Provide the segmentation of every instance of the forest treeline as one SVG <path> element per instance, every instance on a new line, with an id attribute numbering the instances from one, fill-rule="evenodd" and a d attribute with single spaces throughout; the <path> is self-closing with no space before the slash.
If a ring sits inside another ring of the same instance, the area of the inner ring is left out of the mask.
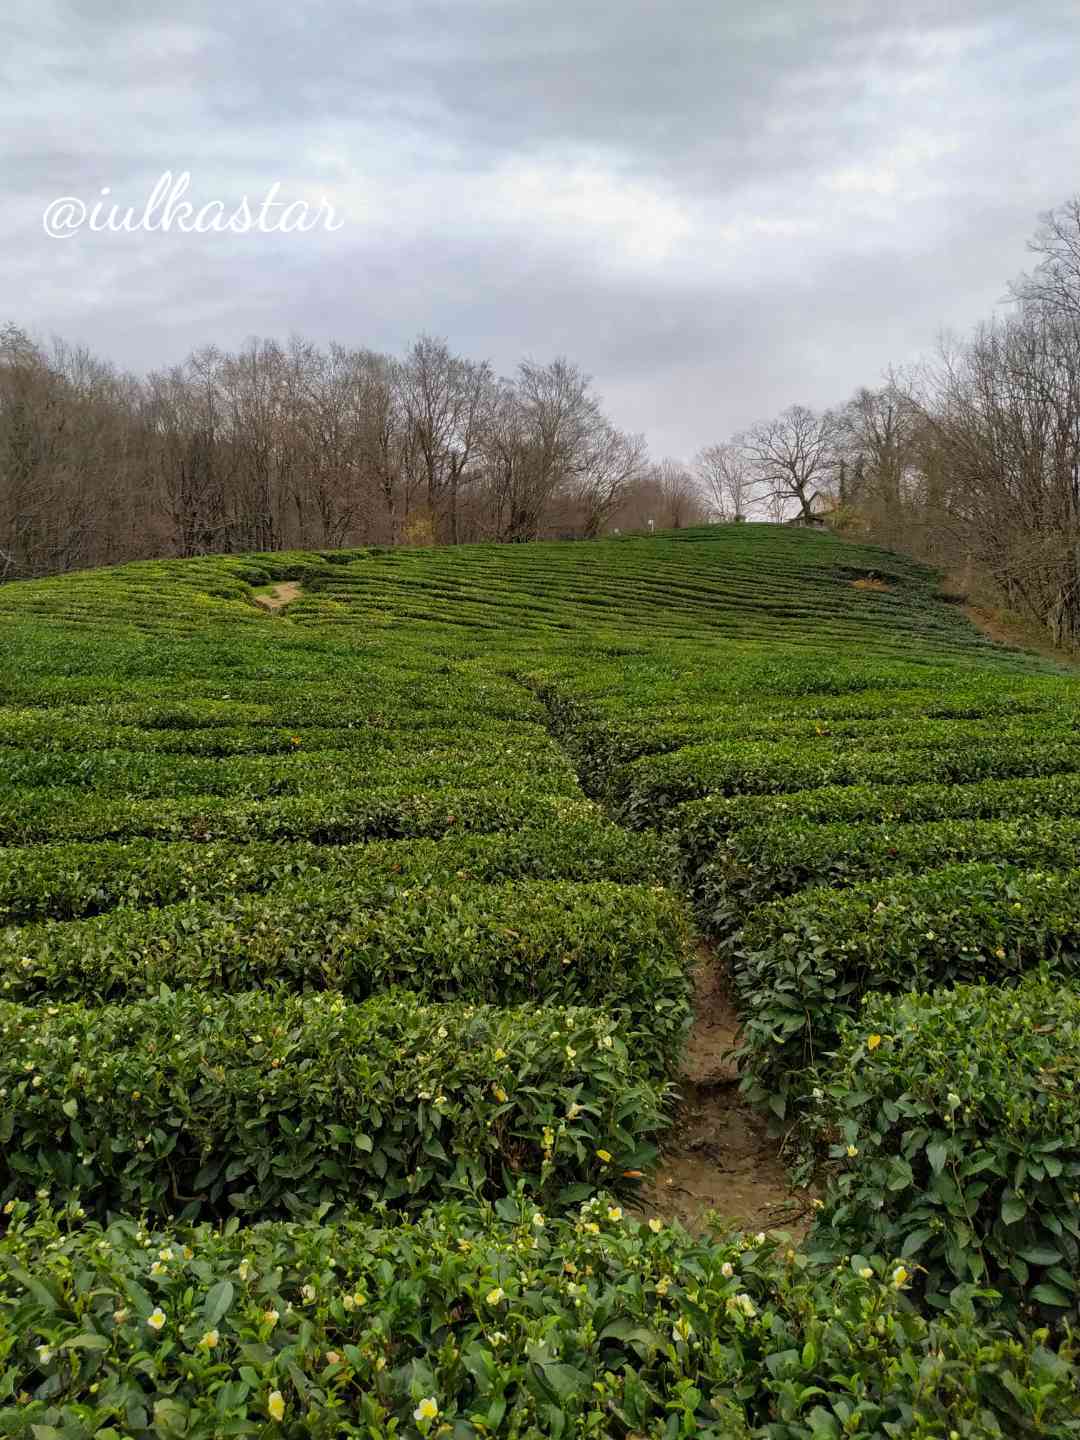
<path id="1" fill-rule="evenodd" d="M 614 530 L 676 527 L 708 519 L 826 517 L 833 527 L 917 555 L 1041 623 L 1060 646 L 1080 645 L 1080 197 L 1045 215 L 1030 245 L 1037 263 L 1011 285 L 1010 305 L 964 338 L 943 342 L 937 355 L 859 390 L 844 404 L 819 411 L 800 405 L 700 450 L 691 463 L 651 460 L 643 436 L 622 432 L 608 419 L 587 375 L 568 359 L 523 362 L 509 379 L 430 336 L 420 336 L 402 358 L 338 345 L 255 340 L 234 353 L 203 347 L 174 368 L 135 377 L 63 341 L 44 347 L 11 323 L 0 330 L 0 580 L 153 556 L 278 549 L 591 537 Z"/>
<path id="2" fill-rule="evenodd" d="M 524 361 L 511 379 L 497 378 L 489 365 L 459 356 L 442 340 L 422 335 L 401 360 L 365 349 L 257 339 L 235 354 L 205 347 L 174 368 L 137 378 L 61 341 L 46 349 L 10 323 L 0 333 L 0 578 L 37 575 L 149 556 L 379 544 L 524 541 L 546 536 L 592 537 L 618 525 L 663 527 L 705 517 L 705 506 L 687 471 L 650 462 L 643 437 L 622 432 L 606 418 L 588 377 L 565 358 L 542 364 Z"/>

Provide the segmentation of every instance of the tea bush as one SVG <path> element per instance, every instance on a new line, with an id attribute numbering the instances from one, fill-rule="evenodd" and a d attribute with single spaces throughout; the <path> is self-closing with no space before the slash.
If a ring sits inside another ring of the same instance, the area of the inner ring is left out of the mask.
<path id="1" fill-rule="evenodd" d="M 988 862 L 1020 868 L 1069 868 L 1080 851 L 1080 818 L 1058 819 L 1037 817 L 1014 820 L 946 820 L 907 824 L 884 822 L 852 824 L 818 824 L 798 818 L 746 826 L 727 835 L 710 862 L 697 870 L 692 891 L 709 930 L 722 936 L 735 930 L 751 908 L 769 899 L 810 887 L 855 885 L 871 877 L 928 870 L 961 862 Z"/>
<path id="2" fill-rule="evenodd" d="M 370 839 L 431 838 L 454 833 L 482 833 L 579 818 L 596 812 L 583 798 L 537 792 L 524 784 L 459 790 L 449 786 L 430 791 L 415 790 L 404 777 L 396 786 L 351 792 L 311 793 L 267 799 L 197 796 L 174 799 L 147 799 L 106 796 L 61 787 L 12 789 L 0 794 L 0 842 L 11 846 L 62 840 L 153 838 L 165 840 L 308 840 L 316 844 L 349 845 Z"/>
<path id="3" fill-rule="evenodd" d="M 665 820 L 666 828 L 676 831 L 691 870 L 710 861 L 713 852 L 728 834 L 749 825 L 794 821 L 813 823 L 852 823 L 871 820 L 898 823 L 952 819 L 1006 819 L 1030 815 L 1045 817 L 1080 817 L 1080 775 L 1065 775 L 1028 779 L 990 780 L 960 784 L 864 785 L 836 785 L 764 796 L 713 796 L 676 806 Z"/>
<path id="4" fill-rule="evenodd" d="M 817 709 L 761 715 L 760 708 L 728 710 L 719 704 L 669 718 L 666 710 L 646 724 L 616 716 L 598 717 L 562 697 L 548 684 L 533 678 L 538 693 L 546 699 L 560 732 L 574 756 L 587 789 L 627 805 L 629 814 L 642 802 L 637 790 L 642 776 L 682 774 L 685 766 L 703 764 L 702 775 L 728 774 L 717 767 L 717 757 L 735 746 L 740 754 L 748 748 L 768 762 L 767 742 L 783 746 L 783 760 L 800 751 L 808 760 L 847 752 L 912 751 L 954 747 L 958 742 L 1027 745 L 1054 741 L 1074 744 L 1079 738 L 1076 716 L 1070 713 L 1000 714 L 981 712 L 970 716 L 952 717 L 878 709 L 866 716 L 830 718 L 816 714 Z M 721 777 L 719 788 L 739 792 L 741 786 Z M 633 762 L 662 757 L 664 764 L 635 766 Z M 664 816 L 654 811 L 648 823 L 664 823 Z M 746 786 L 748 793 L 762 793 L 759 784 Z M 674 756 L 684 749 L 694 752 L 679 761 Z"/>
<path id="5" fill-rule="evenodd" d="M 1035 744 L 993 741 L 977 746 L 965 743 L 940 744 L 927 751 L 886 745 L 879 749 L 835 746 L 824 743 L 740 742 L 688 747 L 663 756 L 649 757 L 626 767 L 614 777 L 613 790 L 620 814 L 632 825 L 656 825 L 671 806 L 711 794 L 766 794 L 834 785 L 907 785 L 930 781 L 942 783 L 1073 774 L 1080 770 L 1080 739 L 1070 738 Z"/>
<path id="6" fill-rule="evenodd" d="M 196 900 L 138 913 L 124 908 L 88 921 L 51 923 L 0 932 L 0 994 L 24 1002 L 79 998 L 101 1002 L 153 993 L 162 984 L 222 993 L 278 984 L 294 989 L 334 989 L 356 1001 L 398 986 L 439 1001 L 457 998 L 498 1005 L 541 1003 L 591 1005 L 619 1014 L 641 1057 L 660 1070 L 677 1064 L 690 1014 L 691 932 L 681 904 L 667 891 L 598 883 L 583 885 L 553 882 L 470 886 L 447 877 L 444 887 L 379 893 L 389 877 L 375 870 L 331 878 L 315 873 L 262 895 L 238 895 L 215 901 Z"/>
<path id="7" fill-rule="evenodd" d="M 691 936 L 665 881 L 722 882 L 756 1095 L 824 1099 L 785 1116 L 835 1140 L 826 1059 L 863 992 L 974 979 L 1016 984 L 1046 956 L 1066 983 L 1073 965 L 1071 845 L 1080 810 L 1079 686 L 1044 660 L 992 644 L 939 596 L 925 567 L 837 537 L 743 524 L 597 542 L 198 557 L 0 586 L 0 910 L 5 1054 L 0 1060 L 0 1204 L 13 1230 L 0 1244 L 0 1432 L 39 1440 L 218 1434 L 603 1436 L 772 1440 L 1078 1434 L 1074 1357 L 1026 1334 L 1022 1311 L 1001 1331 L 995 1290 L 914 1273 L 900 1284 L 888 1239 L 873 1254 L 845 1217 L 816 1229 L 851 1257 L 825 1268 L 783 1243 L 702 1239 L 630 1225 L 610 1196 L 645 1177 L 668 1119 L 687 1010 Z M 44 1189 L 118 1223 L 67 1235 L 29 1207 Z M 146 1234 L 141 1210 L 225 1220 L 225 1227 Z M 287 578 L 304 587 L 283 613 L 260 611 L 251 590 Z M 776 891 L 823 881 L 840 889 L 775 902 Z M 927 1318 L 927 1293 L 951 1307 Z M 1031 1260 L 1033 1284 L 1057 1283 Z"/>
<path id="8" fill-rule="evenodd" d="M 857 1020 L 844 1023 L 840 1053 L 814 1118 L 822 1133 L 833 1138 L 831 1188 L 818 1228 L 824 1238 L 895 1254 L 919 1267 L 919 1285 L 940 1306 L 956 1283 L 992 1284 L 1023 1309 L 1033 1305 L 1077 1317 L 1080 1292 L 1080 992 L 1040 978 L 1010 991 L 978 985 L 896 998 L 871 996 Z"/>
<path id="9" fill-rule="evenodd" d="M 810 891 L 760 907 L 749 917 L 742 934 L 735 978 L 745 1012 L 743 1050 L 746 1090 L 781 1118 L 789 1116 L 789 1098 L 802 1094 L 814 1083 L 813 1071 L 836 1046 L 842 1019 L 857 1012 L 863 995 L 871 991 L 915 990 L 961 982 L 1014 981 L 1046 961 L 1070 977 L 1080 968 L 1080 870 L 1053 874 L 973 864 L 942 867 L 922 875 L 891 877 L 838 891 Z"/>
<path id="10" fill-rule="evenodd" d="M 122 1221 L 104 1229 L 20 1204 L 0 1245 L 0 1435 L 185 1435 L 195 1440 L 282 1432 L 302 1437 L 445 1434 L 701 1436 L 708 1440 L 812 1440 L 844 1434 L 875 1440 L 954 1433 L 968 1438 L 1037 1435 L 1059 1440 L 1074 1434 L 1080 1417 L 1080 1376 L 1073 1351 L 975 1324 L 969 1297 L 958 1291 L 948 1312 L 927 1320 L 914 1311 L 885 1261 L 812 1267 L 774 1241 L 693 1240 L 676 1227 L 638 1225 L 604 1198 L 564 1221 L 509 1198 L 493 1214 L 446 1204 L 408 1227 L 371 1219 L 326 1225 L 279 1223 L 223 1231 L 206 1226 L 153 1232 Z"/>
<path id="11" fill-rule="evenodd" d="M 152 999 L 97 1009 L 71 1004 L 32 1010 L 0 1003 L 0 1186 L 4 1195 L 30 1195 L 41 1186 L 74 1193 L 95 1212 L 172 1212 L 194 1217 L 241 1212 L 250 1219 L 363 1200 L 416 1206 L 453 1190 L 489 1194 L 520 1175 L 551 1200 L 582 1182 L 618 1182 L 625 1169 L 641 1171 L 655 1153 L 653 1138 L 661 1125 L 665 1088 L 649 1080 L 605 1014 L 593 1008 L 437 1006 L 400 992 L 356 1006 L 333 994 L 298 997 L 276 992 L 220 996 L 163 992 Z"/>
<path id="12" fill-rule="evenodd" d="M 576 780 L 565 756 L 553 752 L 548 740 L 519 740 L 512 746 L 488 739 L 477 742 L 477 753 L 471 755 L 462 744 L 443 749 L 436 745 L 359 757 L 352 752 L 302 750 L 303 741 L 297 734 L 290 755 L 246 755 L 222 757 L 170 755 L 134 750 L 24 751 L 12 748 L 0 749 L 7 785 L 32 789 L 49 787 L 84 788 L 97 796 L 173 798 L 196 796 L 267 798 L 316 791 L 321 793 L 385 787 L 407 777 L 417 788 L 430 789 L 448 785 L 460 790 L 493 783 L 527 783 L 546 793 L 576 793 Z"/>
<path id="13" fill-rule="evenodd" d="M 46 844 L 0 849 L 0 922 L 81 918 L 125 906 L 164 906 L 182 899 L 215 897 L 269 889 L 290 878 L 313 874 L 353 885 L 363 897 L 391 891 L 396 887 L 454 881 L 500 881 L 514 879 L 588 880 L 607 879 L 623 884 L 660 884 L 671 872 L 670 848 L 648 832 L 628 832 L 585 811 L 546 827 L 536 823 L 508 833 L 451 835 L 435 840 L 391 841 L 333 847 L 304 842 L 163 842 L 150 839 Z"/>

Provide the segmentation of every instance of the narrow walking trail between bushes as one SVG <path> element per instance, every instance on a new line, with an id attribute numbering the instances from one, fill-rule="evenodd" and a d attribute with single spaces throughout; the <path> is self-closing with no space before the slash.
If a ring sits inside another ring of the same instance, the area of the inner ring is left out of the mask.
<path id="1" fill-rule="evenodd" d="M 710 1212 L 718 1212 L 749 1231 L 781 1229 L 801 1238 L 810 1225 L 809 1197 L 803 1192 L 792 1192 L 775 1140 L 768 1138 L 764 1122 L 738 1097 L 738 1072 L 728 1056 L 736 1043 L 739 1022 L 728 995 L 720 964 L 710 949 L 702 943 L 695 980 L 694 1022 L 688 1042 L 680 1079 L 680 1102 L 674 1125 L 664 1145 L 657 1173 L 643 1188 L 642 1197 L 646 1215 L 678 1220 L 690 1233 L 701 1233 Z"/>
<path id="2" fill-rule="evenodd" d="M 729 995 L 723 966 L 709 945 L 701 938 L 694 978 L 694 1017 L 678 1079 L 679 1095 L 673 1126 L 663 1140 L 657 1173 L 643 1184 L 640 1197 L 645 1216 L 679 1221 L 691 1234 L 704 1232 L 710 1213 L 718 1213 L 747 1231 L 781 1229 L 800 1239 L 811 1226 L 810 1195 L 791 1188 L 776 1140 L 768 1136 L 765 1121 L 738 1096 L 739 1073 L 730 1056 L 738 1042 L 739 1020 Z M 571 761 L 587 794 L 591 791 L 545 695 L 526 685 L 531 694 L 540 698 L 547 713 L 549 734 Z M 670 887 L 678 893 L 681 889 L 673 875 Z"/>

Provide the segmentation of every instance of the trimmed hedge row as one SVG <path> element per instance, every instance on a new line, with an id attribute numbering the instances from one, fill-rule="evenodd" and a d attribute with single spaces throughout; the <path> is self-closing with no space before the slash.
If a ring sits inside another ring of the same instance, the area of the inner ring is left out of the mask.
<path id="1" fill-rule="evenodd" d="M 297 990 L 338 990 L 357 1001 L 399 985 L 431 999 L 510 1005 L 533 1003 L 594 1005 L 619 1016 L 643 1060 L 662 1070 L 677 1064 L 688 1019 L 693 936 L 683 906 L 669 891 L 604 883 L 518 882 L 503 885 L 473 884 L 365 895 L 355 884 L 312 875 L 266 894 L 230 896 L 214 902 L 197 900 L 151 911 L 120 910 L 85 921 L 48 923 L 0 932 L 0 994 L 24 1003 L 80 998 L 104 1003 L 153 993 L 162 984 L 221 993 L 279 984 Z"/>
<path id="2" fill-rule="evenodd" d="M 97 718 L 99 707 L 87 707 L 88 714 L 82 715 L 73 710 L 0 709 L 0 759 L 9 748 L 61 753 L 116 750 L 196 756 L 288 755 L 313 751 L 345 751 L 373 756 L 384 755 L 393 749 L 393 732 L 361 721 L 352 726 L 294 727 L 271 712 L 266 719 L 239 725 L 225 724 L 147 728 Z"/>
<path id="3" fill-rule="evenodd" d="M 396 786 L 330 793 L 237 800 L 208 795 L 171 800 L 129 799 L 61 788 L 0 791 L 0 844 L 19 845 L 58 840 L 92 840 L 143 837 L 167 840 L 308 840 L 316 844 L 343 845 L 367 840 L 436 837 L 452 833 L 487 833 L 537 824 L 546 825 L 598 815 L 595 805 L 571 794 L 543 795 L 524 785 L 460 790 L 448 787 L 422 792 L 402 782 Z"/>
<path id="4" fill-rule="evenodd" d="M 351 847 L 338 851 L 301 842 L 285 845 L 266 841 L 247 844 L 177 842 L 170 844 L 145 839 L 125 842 L 112 841 L 48 844 L 0 849 L 0 922 L 77 919 L 126 906 L 159 906 L 198 896 L 207 899 L 266 889 L 320 868 L 320 857 L 351 857 L 355 865 L 366 847 Z"/>
<path id="5" fill-rule="evenodd" d="M 3 743 L 48 748 L 53 737 L 59 749 L 73 748 L 81 728 L 94 739 L 116 735 L 115 745 L 125 746 L 130 736 L 146 743 L 136 748 L 152 749 L 221 731 L 227 735 L 258 737 L 276 731 L 341 734 L 391 746 L 400 735 L 408 744 L 455 732 L 467 740 L 479 723 L 509 735 L 544 723 L 543 710 L 516 686 L 491 675 L 483 686 L 450 681 L 432 665 L 408 666 L 399 659 L 395 666 L 329 683 L 324 676 L 298 686 L 271 681 L 262 686 L 244 683 L 245 699 L 235 699 L 236 684 L 219 671 L 170 676 L 167 698 L 150 686 L 119 682 L 116 676 L 88 672 L 37 679 L 5 677 L 21 702 L 0 704 Z"/>
<path id="6" fill-rule="evenodd" d="M 311 725 L 292 724 L 271 710 L 267 718 L 241 725 L 216 724 L 147 728 L 95 719 L 98 707 L 88 707 L 86 716 L 69 710 L 0 710 L 0 755 L 29 748 L 39 752 L 107 752 L 117 750 L 143 755 L 167 754 L 198 758 L 320 754 L 324 752 L 346 752 L 353 767 L 361 756 L 373 764 L 402 754 L 407 764 L 412 754 L 452 747 L 467 755 L 481 748 L 480 737 L 486 732 L 491 742 L 486 748 L 509 747 L 552 752 L 550 743 L 538 743 L 541 737 L 536 723 L 479 719 L 465 728 L 451 711 L 429 711 L 426 724 L 418 725 L 415 718 L 392 716 L 392 729 L 386 715 L 362 716 L 351 723 L 339 717 L 333 724 Z"/>
<path id="7" fill-rule="evenodd" d="M 13 788 L 63 787 L 104 796 L 171 798 L 206 796 L 231 798 L 280 796 L 347 791 L 408 781 L 419 789 L 451 785 L 459 790 L 517 779 L 547 793 L 577 793 L 577 781 L 566 757 L 540 731 L 508 743 L 502 736 L 473 733 L 470 746 L 422 746 L 371 755 L 357 755 L 348 751 L 301 751 L 302 739 L 297 735 L 296 753 L 286 757 L 250 755 L 221 758 L 161 754 L 136 750 L 73 750 L 37 752 L 11 748 L 0 750 L 5 786 Z"/>
<path id="8" fill-rule="evenodd" d="M 836 1046 L 841 1020 L 857 1012 L 863 996 L 871 990 L 918 990 L 957 983 L 1014 980 L 1046 961 L 1071 975 L 1080 970 L 1080 869 L 1060 874 L 1022 871 L 991 865 L 968 864 L 869 882 L 843 891 L 813 890 L 757 908 L 747 919 L 735 965 L 735 980 L 744 1016 L 742 1058 L 745 1092 L 786 1120 L 790 1101 L 814 1084 L 814 1068 Z"/>
<path id="9" fill-rule="evenodd" d="M 908 786 L 872 785 L 833 785 L 810 790 L 764 795 L 711 796 L 674 807 L 665 827 L 675 832 L 691 866 L 707 862 L 712 852 L 733 831 L 752 825 L 793 820 L 822 823 L 851 823 L 860 821 L 907 822 L 953 819 L 994 819 L 1033 815 L 1048 817 L 1080 816 L 1080 775 L 1067 774 L 1027 779 L 985 780 L 962 784 L 921 783 Z"/>
<path id="10" fill-rule="evenodd" d="M 955 1283 L 991 1284 L 1011 1297 L 1013 1304 L 1048 1306 L 1077 1318 L 1080 1293 L 1080 992 L 1040 979 L 1011 990 L 974 986 L 930 994 L 870 998 L 857 1022 L 846 1021 L 840 1050 L 815 1119 L 819 1134 L 831 1138 L 832 1170 L 826 1206 L 815 1233 L 818 1238 L 913 1258 L 920 1268 L 920 1287 L 939 1306 Z"/>
<path id="11" fill-rule="evenodd" d="M 446 1204 L 410 1226 L 355 1220 L 330 1227 L 283 1222 L 224 1232 L 208 1226 L 146 1233 L 127 1221 L 104 1229 L 19 1205 L 0 1244 L 0 1347 L 4 1395 L 0 1435 L 212 1439 L 282 1433 L 309 1440 L 400 1435 L 494 1436 L 649 1435 L 661 1440 L 816 1440 L 845 1433 L 872 1440 L 910 1436 L 1072 1435 L 1080 1415 L 1080 1372 L 1068 1343 L 1055 1353 L 1037 1342 L 976 1325 L 964 1295 L 940 1318 L 919 1317 L 877 1261 L 868 1280 L 848 1265 L 812 1267 L 774 1242 L 695 1241 L 677 1229 L 636 1224 L 602 1201 L 570 1221 L 539 1216 L 531 1205 L 504 1201 L 500 1216 Z"/>
<path id="12" fill-rule="evenodd" d="M 727 714 L 720 707 L 697 714 L 668 719 L 664 714 L 647 722 L 589 719 L 570 731 L 572 747 L 592 790 L 603 791 L 614 777 L 617 796 L 619 778 L 612 771 L 645 758 L 670 755 L 681 749 L 774 744 L 825 747 L 831 752 L 940 749 L 989 742 L 1021 744 L 1080 741 L 1080 727 L 1074 713 L 934 718 L 915 712 L 830 720 L 796 712 L 762 716 L 760 710 Z"/>
<path id="13" fill-rule="evenodd" d="M 81 918 L 124 906 L 161 906 L 192 898 L 210 898 L 272 888 L 284 880 L 313 872 L 353 884 L 360 893 L 371 894 L 405 882 L 412 885 L 452 880 L 497 881 L 513 879 L 610 880 L 623 884 L 660 883 L 672 866 L 664 841 L 648 832 L 629 832 L 599 817 L 584 816 L 546 827 L 534 826 L 507 833 L 450 835 L 439 840 L 375 841 L 355 846 L 317 846 L 307 842 L 165 842 L 143 838 L 125 841 L 75 842 L 0 849 L 0 922 Z"/>
<path id="14" fill-rule="evenodd" d="M 707 927 L 715 934 L 731 937 L 750 908 L 764 901 L 813 886 L 844 886 L 873 877 L 930 869 L 960 862 L 987 862 L 1024 868 L 1068 869 L 1080 854 L 1080 819 L 946 820 L 917 823 L 817 824 L 794 818 L 789 821 L 747 826 L 728 835 L 711 862 L 701 867 L 693 877 L 691 889 Z"/>
<path id="15" fill-rule="evenodd" d="M 479 1194 L 502 1190 L 518 1177 L 553 1200 L 651 1162 L 666 1095 L 628 1054 L 611 1020 L 596 1009 L 441 1007 L 400 992 L 354 1006 L 335 993 L 296 998 L 281 992 L 215 996 L 163 991 L 155 998 L 92 1010 L 77 1004 L 35 1009 L 0 1003 L 0 1194 L 26 1196 L 42 1186 L 77 1194 L 96 1215 L 120 1210 L 204 1217 L 240 1212 L 251 1219 L 358 1201 L 419 1205 L 456 1190 Z"/>
<path id="16" fill-rule="evenodd" d="M 1080 771 L 1080 741 L 1067 740 L 1022 746 L 1012 742 L 942 746 L 930 751 L 886 747 L 881 750 L 837 747 L 823 741 L 800 744 L 734 742 L 689 747 L 664 756 L 646 758 L 622 769 L 613 776 L 613 795 L 622 818 L 636 826 L 659 826 L 672 806 L 710 794 L 765 794 L 810 789 L 827 785 L 897 785 L 1043 776 Z"/>
<path id="17" fill-rule="evenodd" d="M 770 713 L 763 716 L 760 707 L 714 695 L 707 702 L 669 701 L 674 689 L 666 676 L 664 704 L 632 719 L 579 697 L 580 677 L 519 674 L 519 678 L 545 704 L 554 729 L 572 754 L 587 793 L 619 795 L 620 769 L 646 757 L 654 757 L 728 738 L 741 744 L 765 740 L 791 743 L 797 737 L 812 743 L 826 737 L 833 744 L 845 736 L 850 745 L 868 741 L 873 749 L 894 745 L 898 738 L 917 746 L 939 746 L 948 739 L 1002 738 L 1003 733 L 1026 739 L 1074 732 L 1078 726 L 1073 708 L 1045 696 L 1002 695 L 996 688 L 944 697 L 931 691 L 908 694 L 889 691 L 834 698 L 809 697 L 785 708 L 780 696 L 770 696 Z M 626 701 L 621 688 L 616 699 L 620 708 Z"/>

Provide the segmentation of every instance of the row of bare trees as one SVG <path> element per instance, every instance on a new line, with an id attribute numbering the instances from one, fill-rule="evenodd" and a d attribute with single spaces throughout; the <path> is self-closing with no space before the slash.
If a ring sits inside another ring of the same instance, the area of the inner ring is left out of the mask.
<path id="1" fill-rule="evenodd" d="M 12 325 L 0 329 L 0 580 L 140 557 L 367 544 L 454 543 L 469 540 L 523 541 L 545 536 L 592 537 L 612 528 L 679 525 L 705 516 L 695 479 L 683 466 L 650 463 L 642 437 L 621 432 L 606 418 L 588 377 L 566 359 L 520 365 L 514 378 L 497 378 L 489 365 L 456 355 L 444 341 L 422 335 L 400 360 L 365 349 L 258 341 L 233 354 L 205 347 L 174 368 L 137 379 L 60 342 L 47 351 Z"/>
<path id="2" fill-rule="evenodd" d="M 1031 246 L 1038 260 L 1033 270 L 1013 283 L 1010 308 L 962 340 L 944 342 L 936 356 L 903 372 L 890 372 L 882 385 L 859 389 L 845 405 L 818 412 L 800 405 L 699 453 L 695 468 L 716 516 L 811 520 L 824 515 L 833 526 L 915 554 L 954 573 L 966 588 L 984 589 L 1046 627 L 1059 645 L 1080 646 L 1080 197 L 1044 216 Z"/>

